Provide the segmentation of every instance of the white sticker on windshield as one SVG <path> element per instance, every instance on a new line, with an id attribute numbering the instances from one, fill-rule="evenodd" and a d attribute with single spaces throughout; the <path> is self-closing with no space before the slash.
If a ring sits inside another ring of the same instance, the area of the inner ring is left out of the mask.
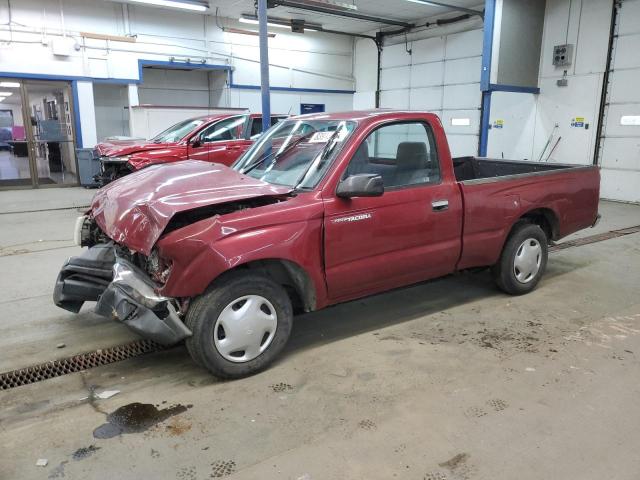
<path id="1" fill-rule="evenodd" d="M 333 131 L 319 131 L 321 132 L 317 132 L 310 138 L 309 143 L 325 143 L 329 141 L 329 140 L 335 132 Z"/>

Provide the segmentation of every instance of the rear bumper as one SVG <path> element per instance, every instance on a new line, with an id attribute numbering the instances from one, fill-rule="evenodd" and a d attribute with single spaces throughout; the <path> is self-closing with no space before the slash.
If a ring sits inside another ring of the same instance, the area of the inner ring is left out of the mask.
<path id="1" fill-rule="evenodd" d="M 127 260 L 117 256 L 113 243 L 94 246 L 78 257 L 72 257 L 64 265 L 56 281 L 53 298 L 56 305 L 77 314 L 85 301 L 97 301 L 95 309 L 96 313 L 122 323 L 143 337 L 164 345 L 172 345 L 192 335 L 191 331 L 184 325 L 172 303 L 172 299 L 157 295 L 155 291 L 155 285 L 142 270 Z"/>

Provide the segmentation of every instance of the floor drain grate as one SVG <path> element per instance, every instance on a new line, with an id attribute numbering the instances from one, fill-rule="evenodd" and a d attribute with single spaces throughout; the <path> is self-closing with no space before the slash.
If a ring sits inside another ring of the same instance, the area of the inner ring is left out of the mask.
<path id="1" fill-rule="evenodd" d="M 611 239 L 631 234 L 640 232 L 640 226 L 634 226 L 628 228 L 610 231 L 564 242 L 554 245 L 549 248 L 550 252 L 558 251 L 573 247 L 581 246 Z"/>
<path id="2" fill-rule="evenodd" d="M 141 340 L 131 343 L 98 350 L 36 365 L 0 374 L 0 390 L 6 390 L 76 372 L 113 363 L 162 349 L 160 345 L 148 340 Z"/>

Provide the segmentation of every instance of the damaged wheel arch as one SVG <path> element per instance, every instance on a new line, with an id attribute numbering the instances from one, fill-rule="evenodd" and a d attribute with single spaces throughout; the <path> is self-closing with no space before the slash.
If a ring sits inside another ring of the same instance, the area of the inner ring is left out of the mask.
<path id="1" fill-rule="evenodd" d="M 212 281 L 212 285 L 224 282 L 229 275 L 233 275 L 242 270 L 253 270 L 261 273 L 283 286 L 288 293 L 294 307 L 298 310 L 308 312 L 316 310 L 316 289 L 311 278 L 305 270 L 298 264 L 290 260 L 284 259 L 273 258 L 256 260 L 245 263 L 225 272 Z"/>

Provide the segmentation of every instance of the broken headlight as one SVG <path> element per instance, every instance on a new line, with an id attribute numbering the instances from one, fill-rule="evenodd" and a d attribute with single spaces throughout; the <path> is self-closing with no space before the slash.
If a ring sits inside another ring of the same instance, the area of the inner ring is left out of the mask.
<path id="1" fill-rule="evenodd" d="M 147 265 L 147 271 L 153 280 L 161 284 L 165 283 L 171 272 L 172 262 L 162 258 L 159 254 L 158 250 L 154 248 L 147 258 L 146 267 Z"/>

